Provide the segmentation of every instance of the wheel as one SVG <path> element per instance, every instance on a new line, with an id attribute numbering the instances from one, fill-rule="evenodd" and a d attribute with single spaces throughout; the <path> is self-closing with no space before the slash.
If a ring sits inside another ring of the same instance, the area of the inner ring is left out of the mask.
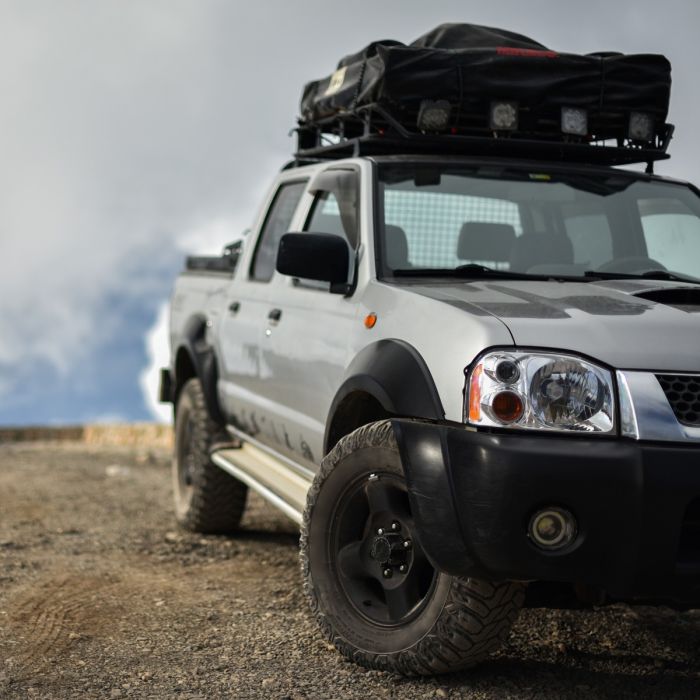
<path id="1" fill-rule="evenodd" d="M 185 529 L 203 533 L 216 533 L 229 532 L 237 528 L 245 508 L 247 492 L 247 486 L 223 471 L 210 460 L 209 451 L 211 446 L 221 434 L 221 427 L 209 418 L 201 385 L 198 379 L 192 378 L 183 386 L 177 402 L 175 417 L 175 445 L 172 471 L 176 518 Z"/>
<path id="2" fill-rule="evenodd" d="M 344 656 L 365 666 L 410 675 L 443 673 L 474 666 L 502 644 L 517 616 L 524 597 L 524 584 L 510 582 L 494 583 L 450 576 L 432 568 L 417 539 L 395 438 L 389 420 L 363 426 L 341 440 L 324 460 L 309 492 L 302 527 L 300 557 L 306 595 L 322 631 Z"/>

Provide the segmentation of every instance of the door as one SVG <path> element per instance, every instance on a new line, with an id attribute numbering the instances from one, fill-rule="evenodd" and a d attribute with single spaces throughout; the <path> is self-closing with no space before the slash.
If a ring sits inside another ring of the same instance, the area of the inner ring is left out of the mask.
<path id="1" fill-rule="evenodd" d="M 315 471 L 323 453 L 323 441 L 327 416 L 333 399 L 341 383 L 348 361 L 348 339 L 354 327 L 357 310 L 353 298 L 331 293 L 327 283 L 296 279 L 276 274 L 271 287 L 267 322 L 262 341 L 260 363 L 260 386 L 267 402 L 276 449 L 293 457 Z M 353 169 L 330 168 L 316 177 L 310 186 L 314 199 L 302 230 L 318 233 L 329 233 L 345 237 L 354 250 L 360 238 L 358 221 L 359 173 Z"/>
<path id="2" fill-rule="evenodd" d="M 219 393 L 223 408 L 229 418 L 246 432 L 262 439 L 271 432 L 265 401 L 260 392 L 260 349 L 268 313 L 271 282 L 274 277 L 277 251 L 280 238 L 289 228 L 306 186 L 306 180 L 295 180 L 281 183 L 273 197 L 265 216 L 253 252 L 241 260 L 242 266 L 230 286 L 217 335 L 220 365 Z"/>

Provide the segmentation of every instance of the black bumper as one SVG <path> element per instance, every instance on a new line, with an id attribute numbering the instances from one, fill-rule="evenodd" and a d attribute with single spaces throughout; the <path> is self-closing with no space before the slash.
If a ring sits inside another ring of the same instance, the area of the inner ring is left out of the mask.
<path id="1" fill-rule="evenodd" d="M 421 543 L 435 567 L 452 574 L 495 580 L 511 579 L 577 582 L 600 586 L 618 597 L 663 597 L 700 601 L 700 546 L 697 515 L 700 504 L 700 446 L 640 443 L 627 440 L 568 438 L 537 435 L 480 433 L 458 426 L 397 419 L 393 422 Z M 526 533 L 533 513 L 546 506 L 561 506 L 578 519 L 578 537 L 568 548 L 552 553 L 537 548 Z"/>

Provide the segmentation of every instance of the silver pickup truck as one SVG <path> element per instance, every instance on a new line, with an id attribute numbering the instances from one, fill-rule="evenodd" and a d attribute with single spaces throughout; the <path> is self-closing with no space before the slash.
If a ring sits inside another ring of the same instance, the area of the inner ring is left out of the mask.
<path id="1" fill-rule="evenodd" d="M 444 24 L 413 42 L 379 41 L 341 60 L 334 73 L 303 88 L 296 157 L 277 176 L 250 234 L 215 258 L 190 258 L 175 287 L 171 308 L 171 366 L 162 372 L 161 399 L 175 405 L 174 489 L 177 518 L 184 527 L 201 532 L 235 531 L 251 487 L 301 526 L 301 567 L 307 599 L 323 633 L 351 661 L 408 675 L 442 673 L 475 665 L 503 642 L 521 606 L 645 599 L 689 606 L 700 604 L 700 193 L 694 186 L 652 175 L 655 161 L 664 159 L 674 129 L 667 121 L 671 66 L 663 56 L 603 53 L 580 56 L 557 53 L 526 37 L 490 27 Z M 614 167 L 646 162 L 644 174 Z"/>
<path id="2" fill-rule="evenodd" d="M 692 604 L 700 601 L 700 191 L 686 183 L 603 165 L 543 158 L 371 152 L 293 161 L 276 178 L 250 234 L 215 260 L 193 259 L 177 281 L 172 301 L 171 331 L 172 365 L 162 374 L 161 399 L 174 402 L 176 443 L 173 473 L 177 518 L 184 527 L 203 532 L 235 531 L 251 487 L 300 524 L 303 583 L 323 633 L 353 662 L 408 674 L 444 672 L 476 664 L 503 641 L 523 602 L 527 586 L 567 583 L 584 602 L 640 598 Z"/>

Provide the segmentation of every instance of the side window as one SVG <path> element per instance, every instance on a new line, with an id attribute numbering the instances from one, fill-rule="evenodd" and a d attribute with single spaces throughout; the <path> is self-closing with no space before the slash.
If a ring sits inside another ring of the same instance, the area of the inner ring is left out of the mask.
<path id="1" fill-rule="evenodd" d="M 336 195 L 329 191 L 322 191 L 316 195 L 309 215 L 302 231 L 332 234 L 348 239 L 348 237 L 340 213 L 340 209 Z M 294 286 L 325 291 L 329 291 L 330 287 L 329 283 L 321 281 L 299 278 L 294 280 Z"/>
<path id="2" fill-rule="evenodd" d="M 305 231 L 324 233 L 330 233 L 348 238 L 347 234 L 344 228 L 336 195 L 331 192 L 326 191 L 318 193 L 314 201 L 309 219 L 308 219 L 304 228 Z"/>
<path id="3" fill-rule="evenodd" d="M 320 173 L 311 183 L 310 190 L 316 194 L 311 211 L 303 230 L 311 232 L 335 234 L 344 237 L 353 249 L 357 249 L 359 234 L 359 182 L 358 173 L 353 170 L 340 170 L 331 168 Z"/>
<path id="4" fill-rule="evenodd" d="M 251 269 L 251 276 L 254 280 L 268 282 L 274 274 L 279 243 L 282 236 L 289 231 L 290 224 L 298 204 L 306 186 L 306 182 L 291 182 L 293 183 L 282 184 L 277 191 L 268 211 L 260 236 Z"/>

